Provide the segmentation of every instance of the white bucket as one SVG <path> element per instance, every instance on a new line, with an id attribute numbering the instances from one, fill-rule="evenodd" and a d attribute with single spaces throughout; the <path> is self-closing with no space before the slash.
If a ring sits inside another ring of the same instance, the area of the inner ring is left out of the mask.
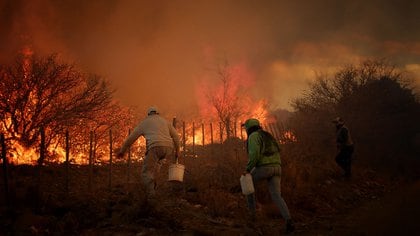
<path id="1" fill-rule="evenodd" d="M 169 167 L 169 174 L 168 181 L 176 181 L 183 182 L 183 181 L 185 166 L 181 164 L 177 164 L 177 163 L 175 164 L 171 164 Z"/>
<path id="2" fill-rule="evenodd" d="M 247 173 L 247 174 L 241 176 L 240 179 L 241 188 L 242 192 L 244 195 L 248 195 L 254 193 L 255 189 L 254 188 L 253 182 L 251 174 Z"/>

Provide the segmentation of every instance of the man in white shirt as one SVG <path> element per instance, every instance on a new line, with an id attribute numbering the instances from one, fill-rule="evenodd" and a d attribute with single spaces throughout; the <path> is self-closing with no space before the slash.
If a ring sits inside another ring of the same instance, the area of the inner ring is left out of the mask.
<path id="1" fill-rule="evenodd" d="M 142 181 L 146 188 L 148 198 L 155 196 L 156 183 L 155 176 L 159 172 L 162 160 L 175 156 L 175 160 L 178 158 L 180 143 L 179 135 L 171 123 L 159 115 L 158 109 L 155 107 L 150 107 L 147 112 L 147 117 L 138 124 L 130 135 L 127 137 L 122 146 L 116 154 L 118 158 L 122 158 L 124 154 L 133 143 L 142 135 L 146 140 L 146 155 L 143 163 L 142 172 Z"/>

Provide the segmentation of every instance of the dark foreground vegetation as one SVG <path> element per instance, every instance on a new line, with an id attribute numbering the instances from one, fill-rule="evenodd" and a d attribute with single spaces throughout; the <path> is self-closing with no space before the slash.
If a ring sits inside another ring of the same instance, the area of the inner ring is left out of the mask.
<path id="1" fill-rule="evenodd" d="M 109 166 L 95 166 L 93 170 L 94 174 L 89 187 L 88 166 L 72 165 L 69 170 L 69 183 L 67 191 L 65 179 L 66 174 L 65 165 L 46 165 L 40 170 L 35 166 L 10 166 L 9 170 L 11 178 L 10 201 L 7 205 L 3 194 L 0 215 L 1 228 L 0 233 L 4 235 L 213 235 L 217 234 L 232 235 L 281 235 L 284 231 L 284 222 L 261 184 L 257 186 L 259 206 L 258 218 L 255 222 L 248 219 L 245 200 L 239 185 L 239 177 L 246 162 L 246 157 L 242 142 L 232 142 L 223 146 L 218 145 L 201 151 L 200 158 L 185 157 L 180 161 L 186 165 L 185 181 L 181 183 L 167 182 L 167 168 L 163 168 L 160 177 L 158 203 L 147 202 L 140 181 L 140 172 L 141 164 L 133 164 L 127 179 L 127 165 L 122 163 L 113 165 L 111 188 L 108 180 Z M 367 203 L 372 204 L 410 184 L 419 180 L 419 161 L 406 162 L 403 170 L 399 168 L 391 171 L 392 167 L 386 171 L 363 166 L 359 160 L 365 157 L 359 156 L 355 159 L 354 176 L 349 180 L 341 177 L 341 173 L 331 158 L 320 166 L 310 159 L 304 161 L 296 154 L 295 145 L 283 145 L 283 166 L 282 193 L 297 224 L 297 234 L 310 235 L 316 232 L 327 233 L 344 227 L 335 222 Z M 364 233 L 358 226 L 347 223 L 346 233 Z M 410 207 L 419 209 L 417 204 Z"/>

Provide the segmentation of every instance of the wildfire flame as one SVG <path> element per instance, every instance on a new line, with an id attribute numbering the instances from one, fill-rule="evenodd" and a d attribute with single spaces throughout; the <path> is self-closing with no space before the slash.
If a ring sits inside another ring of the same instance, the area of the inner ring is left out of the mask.
<path id="1" fill-rule="evenodd" d="M 277 122 L 268 111 L 268 103 L 265 99 L 258 100 L 254 100 L 246 93 L 239 93 L 245 90 L 244 85 L 248 86 L 252 85 L 251 77 L 242 66 L 238 66 L 232 75 L 232 80 L 227 91 L 220 91 L 227 88 L 222 86 L 217 88 L 214 92 L 217 96 L 225 95 L 227 99 L 235 99 L 235 104 L 236 109 L 232 120 L 227 123 L 220 122 L 217 112 L 209 102 L 200 102 L 201 123 L 185 122 L 180 134 L 185 145 L 207 145 L 215 143 L 222 143 L 229 138 L 236 138 L 242 140 L 246 139 L 246 133 L 244 129 L 241 125 L 244 121 L 250 118 L 255 118 L 259 120 L 262 125 Z M 66 150 L 58 140 L 53 140 L 47 151 L 48 156 L 52 156 L 51 160 L 47 156 L 47 161 L 51 161 L 62 163 L 66 161 L 67 154 L 72 162 L 79 164 L 89 164 L 89 150 L 88 153 L 85 143 L 83 150 L 70 149 L 70 153 L 66 153 Z M 35 165 L 39 158 L 39 151 L 35 148 L 26 148 L 16 141 L 12 141 L 9 151 L 8 161 L 15 164 L 30 164 Z M 22 51 L 24 58 L 23 69 L 25 77 L 30 76 L 31 70 L 31 58 L 34 52 L 28 47 L 24 47 Z M 287 131 L 280 135 L 279 131 L 276 127 L 273 131 L 280 142 L 295 142 L 297 139 L 291 131 Z M 132 156 L 143 156 L 145 147 L 145 140 L 141 138 L 136 141 L 135 147 L 131 149 Z M 109 151 L 102 147 L 102 150 L 98 150 L 98 156 L 93 153 L 94 161 L 106 162 L 109 161 Z M 204 94 L 205 87 L 200 87 L 199 93 Z M 8 127 L 11 123 L 10 119 L 5 122 Z M 102 140 L 102 143 L 107 143 L 107 140 Z M 18 139 L 20 135 L 14 134 Z M 177 130 L 180 131 L 179 125 Z"/>

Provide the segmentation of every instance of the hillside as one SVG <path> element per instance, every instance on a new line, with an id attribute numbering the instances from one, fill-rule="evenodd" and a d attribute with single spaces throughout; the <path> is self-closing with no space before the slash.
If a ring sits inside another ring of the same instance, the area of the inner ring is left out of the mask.
<path id="1" fill-rule="evenodd" d="M 130 183 L 124 183 L 124 166 L 117 166 L 113 169 L 114 181 L 111 189 L 107 188 L 107 181 L 104 181 L 107 171 L 107 167 L 96 167 L 95 172 L 96 187 L 90 191 L 86 190 L 87 167 L 73 166 L 71 170 L 72 175 L 71 190 L 66 193 L 63 188 L 63 166 L 51 166 L 43 168 L 41 177 L 43 184 L 39 192 L 34 184 L 37 169 L 32 166 L 16 166 L 10 169 L 14 179 L 13 197 L 9 207 L 2 204 L 0 218 L 2 223 L 1 235 L 60 235 L 64 234 L 79 235 L 254 235 L 281 235 L 284 231 L 284 222 L 264 191 L 258 194 L 259 204 L 258 220 L 248 221 L 245 200 L 238 185 L 226 191 L 210 184 L 204 189 L 193 184 L 191 173 L 186 173 L 184 184 L 162 181 L 157 201 L 153 202 L 146 201 L 140 185 L 134 177 Z M 418 232 L 419 228 L 415 221 L 420 215 L 420 204 L 417 200 L 420 194 L 420 184 L 418 180 L 391 179 L 383 177 L 376 172 L 359 169 L 352 180 L 343 179 L 334 173 L 309 191 L 296 194 L 284 192 L 284 197 L 296 222 L 296 231 L 293 235 L 366 235 L 387 234 L 391 232 L 413 233 Z"/>

